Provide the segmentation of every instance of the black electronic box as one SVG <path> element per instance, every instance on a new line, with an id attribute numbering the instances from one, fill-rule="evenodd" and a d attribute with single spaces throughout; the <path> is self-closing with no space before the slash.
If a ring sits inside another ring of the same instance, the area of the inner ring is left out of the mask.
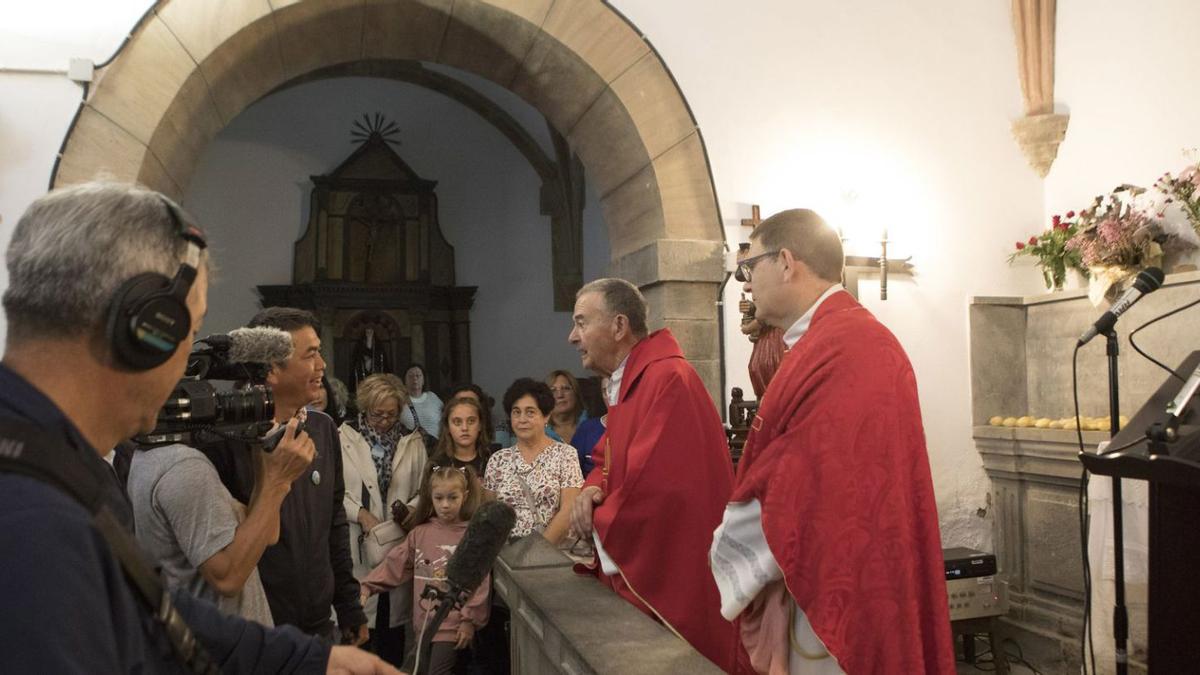
<path id="1" fill-rule="evenodd" d="M 991 576 L 996 574 L 997 568 L 995 555 L 963 547 L 943 549 L 946 580 Z"/>

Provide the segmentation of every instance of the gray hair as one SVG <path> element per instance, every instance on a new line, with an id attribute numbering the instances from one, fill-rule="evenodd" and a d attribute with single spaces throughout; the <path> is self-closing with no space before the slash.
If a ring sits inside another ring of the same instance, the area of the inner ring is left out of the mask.
<path id="1" fill-rule="evenodd" d="M 618 278 L 600 278 L 585 285 L 576 293 L 576 299 L 588 293 L 599 293 L 609 314 L 627 316 L 632 334 L 639 339 L 648 335 L 647 322 L 648 306 L 645 298 L 639 289 L 628 281 Z"/>
<path id="2" fill-rule="evenodd" d="M 179 235 L 164 198 L 156 192 L 130 185 L 110 183 L 86 183 L 54 191 L 34 201 L 18 221 L 5 256 L 10 282 L 2 297 L 10 342 L 47 337 L 77 337 L 101 328 L 117 289 L 126 281 L 144 272 L 156 272 L 173 278 L 186 251 L 187 243 Z M 207 267 L 207 255 L 202 254 L 201 263 Z"/>

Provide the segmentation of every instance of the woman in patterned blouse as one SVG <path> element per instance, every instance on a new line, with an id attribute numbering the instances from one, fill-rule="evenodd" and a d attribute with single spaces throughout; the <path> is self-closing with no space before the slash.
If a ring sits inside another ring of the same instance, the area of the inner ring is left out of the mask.
<path id="1" fill-rule="evenodd" d="M 568 533 L 570 508 L 583 482 L 576 450 L 570 445 L 550 439 L 545 431 L 546 420 L 554 407 L 554 398 L 547 384 L 523 377 L 512 384 L 505 394 L 503 402 L 510 415 L 512 429 L 517 440 L 514 446 L 497 451 L 488 461 L 483 485 L 488 494 L 513 507 L 518 516 L 511 537 L 521 537 L 539 531 L 551 544 L 558 544 Z"/>

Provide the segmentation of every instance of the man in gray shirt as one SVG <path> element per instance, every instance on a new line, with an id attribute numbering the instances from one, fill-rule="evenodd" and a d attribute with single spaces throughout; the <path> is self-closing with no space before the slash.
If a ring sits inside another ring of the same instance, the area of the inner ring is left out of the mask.
<path id="1" fill-rule="evenodd" d="M 274 622 L 256 566 L 264 550 L 278 540 L 280 507 L 294 480 L 311 464 L 315 446 L 305 432 L 296 433 L 294 419 L 274 453 L 262 453 L 256 486 L 248 509 L 234 499 L 222 483 L 215 468 L 203 452 L 178 444 L 138 451 L 134 454 L 126 487 L 133 506 L 137 540 L 161 564 L 164 579 L 171 588 L 182 587 L 195 596 L 214 602 L 221 610 L 271 627 Z"/>

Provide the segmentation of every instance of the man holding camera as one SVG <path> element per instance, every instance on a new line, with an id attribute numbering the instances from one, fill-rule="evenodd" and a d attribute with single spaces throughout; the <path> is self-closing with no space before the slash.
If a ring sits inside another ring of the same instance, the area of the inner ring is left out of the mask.
<path id="1" fill-rule="evenodd" d="M 353 576 L 348 527 L 343 504 L 344 490 L 340 445 L 334 421 L 322 412 L 308 411 L 306 426 L 316 450 L 312 464 L 293 481 L 291 491 L 281 505 L 279 543 L 266 549 L 258 567 L 276 625 L 292 624 L 307 633 L 354 645 L 364 644 L 368 636 L 367 621 L 359 600 L 357 580 Z M 270 386 L 274 394 L 276 422 L 285 423 L 320 395 L 325 364 L 321 355 L 317 321 L 311 313 L 297 309 L 273 307 L 262 310 L 250 321 L 250 327 L 271 327 L 291 334 L 293 352 L 284 362 L 272 366 L 262 383 Z M 244 442 L 229 440 L 200 448 L 216 467 L 223 483 L 235 498 L 246 503 L 255 489 L 253 455 Z M 336 610 L 338 632 L 330 619 L 330 605 Z"/>
<path id="2" fill-rule="evenodd" d="M 132 538 L 130 511 L 112 471 L 100 458 L 122 440 L 154 429 L 159 409 L 185 370 L 190 344 L 206 309 L 207 269 L 203 236 L 177 207 L 158 194 L 128 186 L 88 184 L 57 191 L 34 202 L 19 221 L 6 254 L 10 282 L 2 299 L 8 323 L 6 351 L 0 366 L 0 569 L 0 593 L 6 610 L 0 615 L 0 648 L 6 669 L 16 672 L 159 672 L 342 671 L 384 673 L 397 672 L 368 654 L 346 647 L 332 647 L 288 627 L 272 629 L 221 613 L 213 605 L 178 591 L 168 596 Z"/>
<path id="3" fill-rule="evenodd" d="M 272 627 L 274 623 L 257 567 L 265 549 L 279 541 L 280 509 L 294 482 L 307 468 L 314 458 L 314 444 L 305 431 L 297 431 L 299 420 L 293 418 L 273 453 L 254 450 L 260 464 L 254 491 L 247 507 L 235 500 L 221 482 L 214 466 L 200 451 L 180 443 L 141 450 L 133 454 L 127 488 L 134 511 L 138 542 L 160 565 L 170 588 L 183 588 L 195 596 L 209 600 L 223 611 Z"/>

